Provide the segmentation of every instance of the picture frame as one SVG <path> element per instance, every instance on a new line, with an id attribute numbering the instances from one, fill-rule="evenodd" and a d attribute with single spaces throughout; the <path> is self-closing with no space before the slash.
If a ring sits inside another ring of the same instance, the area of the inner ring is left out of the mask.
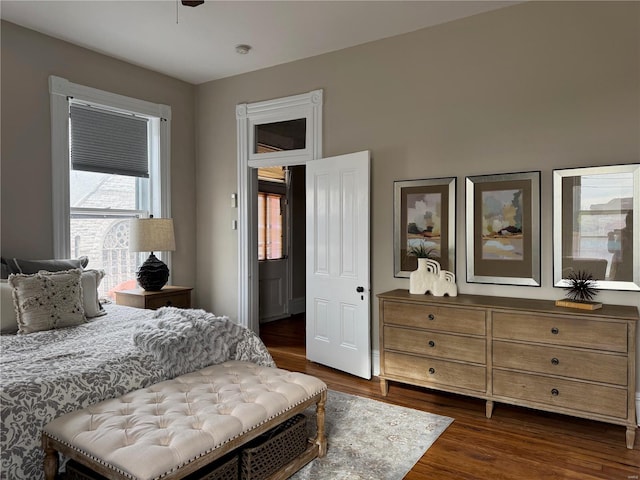
<path id="1" fill-rule="evenodd" d="M 394 181 L 394 277 L 409 278 L 411 272 L 417 269 L 417 257 L 409 254 L 410 248 L 422 245 L 431 253 L 430 257 L 439 262 L 442 269 L 455 273 L 456 204 L 456 177 L 445 177 L 440 178 Z"/>
<path id="2" fill-rule="evenodd" d="M 554 287 L 566 287 L 570 285 L 569 276 L 581 272 L 590 275 L 595 282 L 592 288 L 599 290 L 640 291 L 640 236 L 634 233 L 640 230 L 640 163 L 630 164 L 558 169 L 553 170 L 553 277 Z"/>
<path id="3" fill-rule="evenodd" d="M 466 224 L 467 282 L 541 287 L 540 218 L 540 171 L 524 172 L 474 176 L 466 176 Z"/>

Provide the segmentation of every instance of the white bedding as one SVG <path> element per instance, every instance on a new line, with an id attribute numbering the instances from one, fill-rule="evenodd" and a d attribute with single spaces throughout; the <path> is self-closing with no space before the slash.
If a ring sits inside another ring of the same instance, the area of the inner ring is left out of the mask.
<path id="1" fill-rule="evenodd" d="M 57 416 L 108 398 L 120 396 L 128 392 L 171 378 L 151 354 L 145 352 L 134 345 L 133 336 L 137 324 L 152 317 L 153 311 L 106 304 L 107 315 L 91 319 L 85 324 L 68 328 L 34 333 L 27 335 L 4 335 L 0 337 L 2 350 L 0 357 L 0 391 L 1 413 L 0 446 L 1 455 L 0 478 L 7 480 L 37 480 L 44 478 L 42 464 L 44 455 L 39 445 L 42 427 Z M 255 336 L 250 347 L 256 352 L 256 363 L 273 362 L 264 345 Z"/>

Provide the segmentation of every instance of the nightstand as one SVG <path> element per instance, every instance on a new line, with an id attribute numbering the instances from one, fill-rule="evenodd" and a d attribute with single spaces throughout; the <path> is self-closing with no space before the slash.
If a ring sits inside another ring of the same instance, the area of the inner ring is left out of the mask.
<path id="1" fill-rule="evenodd" d="M 181 308 L 191 308 L 191 294 L 192 288 L 188 287 L 172 286 L 165 286 L 159 291 L 146 291 L 142 289 L 123 290 L 115 292 L 116 300 L 116 304 L 138 308 L 149 309 L 155 310 L 161 307 L 170 306 Z"/>

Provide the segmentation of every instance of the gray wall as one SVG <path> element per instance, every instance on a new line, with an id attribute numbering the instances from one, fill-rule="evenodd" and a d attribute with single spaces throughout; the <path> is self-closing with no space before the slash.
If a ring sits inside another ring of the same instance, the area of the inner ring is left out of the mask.
<path id="1" fill-rule="evenodd" d="M 171 180 L 172 215 L 174 219 L 177 250 L 173 255 L 173 284 L 195 286 L 195 151 L 194 114 L 195 86 L 29 30 L 8 22 L 1 21 L 1 140 L 2 148 L 1 171 L 1 251 L 3 256 L 23 258 L 52 258 L 53 250 L 52 239 L 50 110 L 49 106 L 48 75 L 64 77 L 72 82 L 148 101 L 170 105 L 172 109 Z"/>
<path id="2" fill-rule="evenodd" d="M 377 293 L 396 288 L 408 289 L 408 280 L 393 277 L 393 180 L 457 176 L 457 280 L 461 293 L 556 299 L 565 293 L 552 287 L 552 169 L 636 162 L 640 161 L 640 68 L 640 2 L 528 2 L 400 36 L 201 85 L 197 89 L 196 125 L 198 130 L 196 175 L 197 189 L 198 287 L 203 308 L 234 316 L 237 311 L 237 232 L 229 228 L 238 211 L 229 207 L 230 194 L 237 190 L 235 105 L 297 94 L 320 88 L 324 89 L 324 155 L 329 156 L 370 149 L 372 156 L 372 301 L 374 344 L 377 349 Z M 465 282 L 464 176 L 542 170 L 542 288 L 469 284 Z M 608 303 L 639 305 L 640 295 L 627 292 L 602 292 L 597 298 Z"/>

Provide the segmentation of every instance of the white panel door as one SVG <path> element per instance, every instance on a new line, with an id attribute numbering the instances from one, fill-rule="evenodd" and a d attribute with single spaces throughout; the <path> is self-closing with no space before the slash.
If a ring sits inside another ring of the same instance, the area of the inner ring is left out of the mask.
<path id="1" fill-rule="evenodd" d="M 287 259 L 278 259 L 259 262 L 259 314 L 260 322 L 274 320 L 288 315 L 288 284 Z"/>
<path id="2" fill-rule="evenodd" d="M 370 325 L 369 206 L 369 151 L 350 154 L 306 162 L 306 199 L 307 203 L 306 242 L 306 352 L 309 360 L 365 378 L 371 378 Z"/>

